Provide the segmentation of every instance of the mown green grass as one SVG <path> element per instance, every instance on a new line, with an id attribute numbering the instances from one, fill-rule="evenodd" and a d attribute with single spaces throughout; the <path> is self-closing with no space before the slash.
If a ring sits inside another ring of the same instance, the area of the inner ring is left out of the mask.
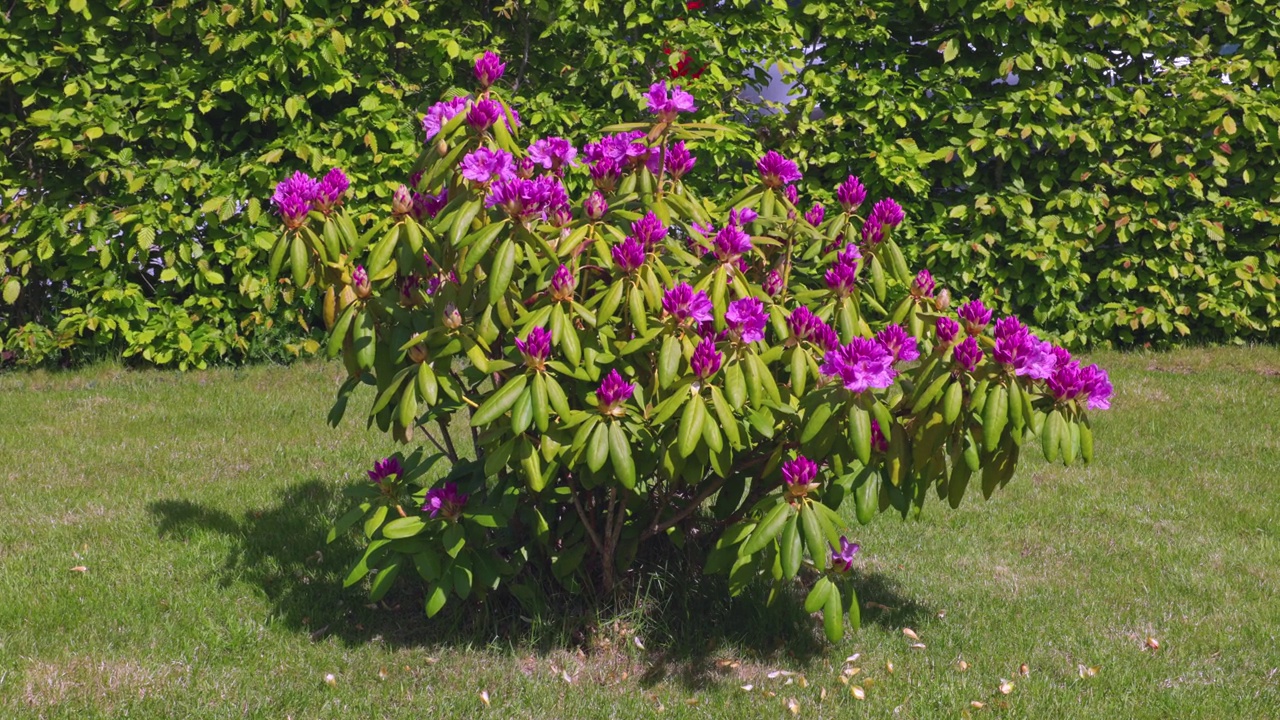
<path id="1" fill-rule="evenodd" d="M 888 514 L 852 533 L 865 549 L 860 557 L 864 628 L 835 647 L 825 646 L 794 604 L 765 609 L 755 596 L 731 602 L 671 571 L 641 586 L 617 614 L 581 615 L 579 606 L 533 622 L 508 603 L 428 623 L 411 589 L 393 595 L 394 607 L 366 608 L 364 589 L 339 587 L 354 545 L 321 546 L 338 490 L 393 447 L 352 414 L 336 431 L 323 424 L 340 368 L 315 364 L 179 374 L 111 369 L 0 376 L 0 716 L 7 717 L 638 717 L 785 717 L 791 699 L 802 717 L 984 717 L 1280 717 L 1280 472 L 1280 350 L 1255 348 L 1098 356 L 1116 380 L 1115 410 L 1096 415 L 1097 461 L 1087 468 L 1050 467 L 1034 459 L 989 503 L 969 497 L 958 512 L 932 501 L 922 520 L 903 522 Z M 866 700 L 856 700 L 838 677 L 853 653 Z M 902 627 L 914 628 L 926 648 L 911 649 Z"/>

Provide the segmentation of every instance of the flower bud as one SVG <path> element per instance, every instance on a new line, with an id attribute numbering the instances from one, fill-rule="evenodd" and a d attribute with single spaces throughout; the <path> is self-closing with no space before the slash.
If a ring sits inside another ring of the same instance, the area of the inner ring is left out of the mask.
<path id="1" fill-rule="evenodd" d="M 371 284 L 367 272 L 362 265 L 356 267 L 352 275 L 352 283 L 354 291 L 357 297 L 362 298 L 368 298 L 371 293 Z"/>
<path id="2" fill-rule="evenodd" d="M 442 318 L 442 322 L 448 329 L 456 329 L 462 325 L 462 318 L 455 304 L 451 302 L 445 306 Z"/>
<path id="3" fill-rule="evenodd" d="M 402 217 L 410 213 L 413 208 L 412 196 L 408 187 L 402 184 L 398 187 L 393 196 L 392 203 L 392 212 L 397 218 Z"/>
<path id="4" fill-rule="evenodd" d="M 948 289 L 944 288 L 936 292 L 935 299 L 935 308 L 940 311 L 945 311 L 949 309 L 951 304 L 951 295 Z"/>
<path id="5" fill-rule="evenodd" d="M 425 362 L 428 356 L 426 347 L 421 344 L 416 344 L 409 348 L 408 355 L 412 363 L 419 364 Z"/>
<path id="6" fill-rule="evenodd" d="M 584 201 L 583 206 L 584 211 L 590 220 L 600 220 L 608 212 L 608 204 L 603 193 L 597 190 L 592 192 Z"/>
<path id="7" fill-rule="evenodd" d="M 558 301 L 572 300 L 576 281 L 572 272 L 567 266 L 561 265 L 556 271 L 553 276 L 550 285 L 550 291 L 553 298 Z"/>

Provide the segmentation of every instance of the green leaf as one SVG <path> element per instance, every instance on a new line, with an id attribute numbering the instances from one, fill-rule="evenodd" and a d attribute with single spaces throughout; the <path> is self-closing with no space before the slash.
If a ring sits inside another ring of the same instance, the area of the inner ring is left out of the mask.
<path id="1" fill-rule="evenodd" d="M 416 536 L 426 528 L 426 523 L 421 516 L 411 516 L 394 519 L 381 528 L 383 537 L 390 539 L 398 539 Z"/>
<path id="2" fill-rule="evenodd" d="M 630 445 L 619 422 L 607 422 L 609 437 L 609 452 L 615 474 L 620 483 L 628 489 L 634 488 L 636 483 L 636 470 L 632 459 Z"/>
<path id="3" fill-rule="evenodd" d="M 700 396 L 694 395 L 685 405 L 678 428 L 677 445 L 677 452 L 682 457 L 688 457 L 697 446 L 698 441 L 703 435 L 703 424 L 705 420 L 705 405 Z"/>
<path id="4" fill-rule="evenodd" d="M 595 426 L 588 443 L 586 457 L 588 466 L 592 472 L 598 472 L 609 458 L 610 447 L 609 431 L 607 427 L 608 423 L 600 423 Z"/>
<path id="5" fill-rule="evenodd" d="M 823 612 L 824 628 L 826 636 L 830 642 L 839 642 L 844 636 L 844 612 L 839 589 L 833 584 L 826 597 Z"/>
<path id="6" fill-rule="evenodd" d="M 819 525 L 819 521 L 812 507 L 808 504 L 803 504 L 800 509 L 799 516 L 806 548 L 811 560 L 818 569 L 823 570 L 827 567 L 829 556 L 828 549 Z"/>
<path id="7" fill-rule="evenodd" d="M 794 578 L 799 571 L 803 558 L 803 547 L 796 516 L 792 516 L 787 521 L 782 531 L 779 548 L 780 547 L 783 576 L 788 579 Z"/>
<path id="8" fill-rule="evenodd" d="M 521 395 L 527 383 L 527 375 L 521 374 L 510 379 L 481 405 L 472 416 L 470 425 L 474 427 L 479 427 L 489 424 L 507 412 Z"/>
<path id="9" fill-rule="evenodd" d="M 749 538 L 742 546 L 739 551 L 740 557 L 750 556 L 763 549 L 776 538 L 791 515 L 791 506 L 784 501 L 780 500 L 775 506 L 756 527 Z"/>
<path id="10" fill-rule="evenodd" d="M 431 618 L 438 614 L 447 602 L 447 593 L 440 584 L 433 583 L 428 591 L 425 609 L 427 617 Z"/>
<path id="11" fill-rule="evenodd" d="M 370 596 L 371 602 L 378 602 L 383 598 L 392 586 L 400 571 L 402 564 L 399 560 L 393 562 L 386 567 L 379 570 L 371 585 Z"/>
<path id="12" fill-rule="evenodd" d="M 808 594 L 805 601 L 804 606 L 805 612 L 811 614 L 822 610 L 826 605 L 826 601 L 833 587 L 832 583 L 827 577 L 822 576 L 815 584 Z"/>

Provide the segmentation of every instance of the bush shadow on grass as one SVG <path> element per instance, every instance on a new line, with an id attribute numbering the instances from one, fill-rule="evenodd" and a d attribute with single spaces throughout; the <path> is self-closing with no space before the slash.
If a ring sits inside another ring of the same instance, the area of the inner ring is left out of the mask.
<path id="1" fill-rule="evenodd" d="M 821 624 L 804 612 L 801 590 L 768 604 L 768 586 L 752 587 L 737 597 L 730 597 L 725 578 L 700 576 L 700 562 L 691 553 L 639 559 L 640 567 L 619 597 L 608 603 L 595 602 L 581 593 L 567 593 L 548 579 L 546 610 L 535 615 L 505 593 L 493 595 L 485 605 L 451 603 L 442 616 L 429 620 L 424 616 L 422 587 L 403 578 L 379 605 L 368 603 L 366 582 L 344 589 L 343 578 L 362 552 L 350 536 L 324 545 L 330 522 L 340 511 L 337 489 L 316 479 L 288 486 L 273 505 L 237 516 L 187 499 L 163 499 L 148 505 L 161 539 L 185 541 L 202 533 L 223 536 L 231 546 L 216 578 L 222 588 L 244 582 L 261 588 L 272 607 L 276 624 L 318 640 L 332 637 L 350 646 L 379 642 L 393 647 L 446 648 L 488 647 L 544 655 L 566 650 L 585 655 L 635 655 L 628 638 L 642 635 L 646 649 L 641 652 L 639 680 L 645 686 L 672 679 L 693 690 L 714 684 L 722 677 L 715 660 L 729 656 L 757 663 L 784 663 L 802 670 L 813 660 L 827 658 L 831 651 L 821 636 Z M 930 613 L 929 609 L 899 594 L 892 579 L 871 572 L 854 578 L 863 609 L 863 623 L 897 627 Z"/>

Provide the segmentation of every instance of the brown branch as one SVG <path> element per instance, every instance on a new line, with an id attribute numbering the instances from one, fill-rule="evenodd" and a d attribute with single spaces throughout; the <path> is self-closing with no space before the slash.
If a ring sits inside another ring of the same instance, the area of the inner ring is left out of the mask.
<path id="1" fill-rule="evenodd" d="M 659 524 L 656 515 L 654 524 L 642 534 L 641 540 L 647 539 L 667 530 L 689 516 L 725 483 L 725 478 L 718 478 L 692 501 L 669 520 Z"/>

